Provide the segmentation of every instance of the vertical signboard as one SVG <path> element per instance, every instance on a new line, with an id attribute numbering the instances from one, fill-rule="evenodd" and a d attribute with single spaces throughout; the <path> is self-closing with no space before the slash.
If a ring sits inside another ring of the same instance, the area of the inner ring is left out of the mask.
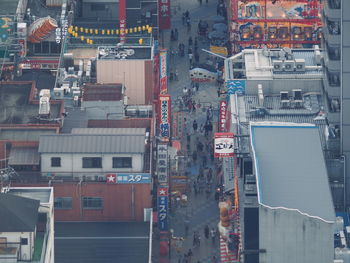
<path id="1" fill-rule="evenodd" d="M 215 133 L 214 136 L 214 157 L 230 157 L 234 156 L 234 134 L 232 133 Z"/>
<path id="2" fill-rule="evenodd" d="M 160 94 L 167 94 L 167 73 L 168 75 L 167 68 L 167 50 L 162 49 L 159 53 L 160 75 Z"/>
<path id="3" fill-rule="evenodd" d="M 226 82 L 226 86 L 228 95 L 229 95 L 237 93 L 239 95 L 245 94 L 245 80 L 227 80 Z"/>
<path id="4" fill-rule="evenodd" d="M 158 183 L 163 185 L 167 185 L 168 183 L 168 145 L 166 144 L 158 144 L 157 147 L 157 169 Z"/>
<path id="5" fill-rule="evenodd" d="M 159 24 L 159 29 L 170 29 L 171 27 L 171 22 L 170 18 L 171 18 L 170 0 L 158 0 L 158 9 L 159 21 L 158 26 Z"/>
<path id="6" fill-rule="evenodd" d="M 160 101 L 160 112 L 159 110 L 160 116 L 159 125 L 160 131 L 160 136 L 161 140 L 166 142 L 169 141 L 170 137 L 170 111 L 170 103 L 171 103 L 169 95 L 160 95 L 159 99 Z"/>
<path id="7" fill-rule="evenodd" d="M 219 114 L 220 112 L 219 121 L 219 132 L 225 132 L 226 130 L 226 122 L 227 106 L 227 102 L 223 100 L 221 101 L 220 102 L 220 109 Z"/>
<path id="8" fill-rule="evenodd" d="M 119 17 L 120 35 L 120 43 L 124 44 L 125 42 L 125 38 L 126 20 L 126 0 L 119 0 Z"/>
<path id="9" fill-rule="evenodd" d="M 157 193 L 157 201 L 158 221 L 158 227 L 160 231 L 167 231 L 168 229 L 168 188 L 166 187 L 159 187 Z"/>

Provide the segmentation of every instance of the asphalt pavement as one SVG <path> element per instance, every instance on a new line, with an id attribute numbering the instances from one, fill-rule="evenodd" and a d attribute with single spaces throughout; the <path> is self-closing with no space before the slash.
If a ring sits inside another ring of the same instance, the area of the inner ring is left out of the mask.
<path id="1" fill-rule="evenodd" d="M 214 108 L 212 120 L 215 132 L 218 117 L 217 113 L 219 99 L 217 95 L 217 87 L 215 82 L 212 83 L 200 84 L 199 90 L 192 95 L 192 99 L 199 105 L 195 112 L 183 111 L 179 112 L 179 108 L 177 104 L 173 102 L 172 109 L 172 113 L 178 113 L 177 123 L 183 130 L 178 134 L 182 134 L 181 141 L 182 149 L 185 149 L 188 164 L 186 170 L 181 172 L 188 174 L 190 180 L 187 206 L 183 206 L 173 207 L 170 218 L 170 227 L 173 231 L 173 236 L 179 238 L 184 238 L 183 242 L 173 240 L 171 248 L 171 262 L 177 263 L 179 262 L 210 263 L 219 262 L 220 255 L 218 234 L 214 239 L 205 237 L 205 226 L 209 225 L 209 229 L 216 229 L 219 221 L 219 213 L 218 204 L 214 197 L 216 185 L 214 158 L 212 156 L 213 132 L 206 136 L 204 133 L 199 131 L 201 126 L 205 124 L 207 117 L 207 110 L 210 105 Z M 164 45 L 173 53 L 170 57 L 170 72 L 178 72 L 179 80 L 174 80 L 169 82 L 169 92 L 174 102 L 183 94 L 183 87 L 191 88 L 191 83 L 189 73 L 190 65 L 187 53 L 188 47 L 188 40 L 190 36 L 194 39 L 197 35 L 197 25 L 200 20 L 206 20 L 210 23 L 210 17 L 216 16 L 217 0 L 202 1 L 202 6 L 198 0 L 174 0 L 172 3 L 172 29 L 178 28 L 179 33 L 179 37 L 178 41 L 170 41 L 170 30 L 163 35 Z M 199 47 L 200 63 L 205 63 L 208 57 L 213 61 L 216 59 L 201 49 L 209 50 L 209 43 L 204 41 L 199 41 Z M 189 33 L 187 27 L 182 25 L 182 13 L 188 10 L 190 14 L 192 25 Z M 184 58 L 175 53 L 180 42 L 184 43 L 186 52 Z M 210 167 L 213 169 L 213 178 L 208 187 L 205 179 Z M 196 231 L 200 237 L 200 245 L 193 246 L 193 235 Z M 184 260 L 184 254 L 188 253 L 190 248 L 193 254 L 189 260 Z M 202 143 L 204 147 L 202 152 L 196 150 L 198 142 Z M 195 119 L 198 124 L 198 129 L 196 133 L 193 129 L 193 122 Z M 195 193 L 193 186 L 194 182 L 202 190 Z M 194 162 L 192 155 L 193 151 L 197 151 L 197 160 Z M 190 135 L 190 142 L 188 146 L 187 134 Z M 188 230 L 186 234 L 186 225 L 188 225 Z"/>

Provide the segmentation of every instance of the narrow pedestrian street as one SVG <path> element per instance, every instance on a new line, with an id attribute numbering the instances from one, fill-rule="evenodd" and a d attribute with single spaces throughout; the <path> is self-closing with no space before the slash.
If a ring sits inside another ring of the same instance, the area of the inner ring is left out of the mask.
<path id="1" fill-rule="evenodd" d="M 191 82 L 189 74 L 190 60 L 187 52 L 189 47 L 189 36 L 194 40 L 197 35 L 197 25 L 200 20 L 205 20 L 211 25 L 210 18 L 216 15 L 217 0 L 203 1 L 201 5 L 199 1 L 174 0 L 172 4 L 172 29 L 178 29 L 178 41 L 171 41 L 170 31 L 163 34 L 164 45 L 169 51 L 169 72 L 178 73 L 178 80 L 169 81 L 169 90 L 172 100 L 172 117 L 176 124 L 178 132 L 177 138 L 181 141 L 181 148 L 187 164 L 181 173 L 188 177 L 188 200 L 187 205 L 172 205 L 170 220 L 170 228 L 173 232 L 173 236 L 181 240 L 172 243 L 171 250 L 171 262 L 196 262 L 205 263 L 220 262 L 219 247 L 219 240 L 217 226 L 219 219 L 218 203 L 215 199 L 215 191 L 217 183 L 213 152 L 213 133 L 217 130 L 218 112 L 218 99 L 216 82 L 206 83 L 200 83 L 198 90 L 191 88 Z M 178 102 L 183 93 L 185 87 L 192 92 L 191 98 L 195 103 L 195 110 L 191 110 L 186 107 L 181 109 Z M 215 58 L 201 49 L 209 50 L 209 41 L 198 41 L 199 63 L 205 63 L 209 57 L 213 63 Z M 188 33 L 187 25 L 183 25 L 182 14 L 188 10 L 191 21 L 191 29 Z M 204 128 L 207 120 L 209 108 L 210 106 L 210 120 L 213 130 L 206 133 Z M 185 56 L 180 56 L 177 52 L 179 43 L 183 43 L 185 47 Z M 192 124 L 197 121 L 197 130 Z M 215 229 L 215 237 L 212 239 L 213 231 Z M 185 256 L 191 250 L 189 257 Z M 196 237 L 193 236 L 196 231 Z"/>

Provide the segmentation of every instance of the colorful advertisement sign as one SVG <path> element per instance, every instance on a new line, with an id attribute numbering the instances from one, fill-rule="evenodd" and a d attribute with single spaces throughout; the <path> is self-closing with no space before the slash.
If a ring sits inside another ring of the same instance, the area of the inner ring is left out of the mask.
<path id="1" fill-rule="evenodd" d="M 169 95 L 160 95 L 160 120 L 159 119 L 160 127 L 160 136 L 162 141 L 169 141 L 170 137 L 170 111 L 170 103 L 171 103 Z"/>
<path id="2" fill-rule="evenodd" d="M 225 101 L 220 101 L 220 108 L 219 125 L 219 132 L 225 132 L 226 130 L 226 122 L 227 108 L 227 104 L 229 104 Z"/>
<path id="3" fill-rule="evenodd" d="M 166 144 L 158 144 L 157 147 L 157 169 L 158 183 L 161 184 L 168 184 L 168 145 Z"/>
<path id="4" fill-rule="evenodd" d="M 219 55 L 221 55 L 227 57 L 228 55 L 228 51 L 226 47 L 214 46 L 211 45 L 210 47 L 210 51 Z"/>
<path id="5" fill-rule="evenodd" d="M 240 95 L 245 94 L 245 80 L 227 80 L 226 83 L 227 92 L 229 95 L 234 94 L 236 93 Z"/>
<path id="6" fill-rule="evenodd" d="M 110 173 L 112 174 L 106 174 L 106 180 L 107 184 L 147 184 L 151 183 L 151 175 L 148 173 L 129 174 L 123 173 L 114 174 Z"/>
<path id="7" fill-rule="evenodd" d="M 126 20 L 126 0 L 119 0 L 119 18 L 120 36 L 120 43 L 124 44 L 125 42 L 125 38 Z"/>
<path id="8" fill-rule="evenodd" d="M 167 75 L 168 75 L 167 68 L 167 51 L 163 49 L 161 49 L 159 55 L 160 74 L 160 94 L 167 94 L 167 80 L 168 82 Z"/>
<path id="9" fill-rule="evenodd" d="M 215 133 L 214 136 L 214 157 L 218 158 L 221 157 L 230 157 L 234 156 L 234 134 L 232 133 Z"/>
<path id="10" fill-rule="evenodd" d="M 158 227 L 160 231 L 167 231 L 168 229 L 168 188 L 166 187 L 159 187 L 157 193 L 157 201 L 158 221 Z"/>
<path id="11" fill-rule="evenodd" d="M 160 30 L 165 29 L 170 29 L 171 27 L 171 15 L 170 0 L 158 0 L 159 24 L 158 22 L 159 28 Z"/>

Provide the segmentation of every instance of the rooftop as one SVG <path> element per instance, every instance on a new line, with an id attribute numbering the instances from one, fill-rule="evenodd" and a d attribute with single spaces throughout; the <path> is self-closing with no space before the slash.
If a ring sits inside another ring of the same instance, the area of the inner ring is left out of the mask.
<path id="1" fill-rule="evenodd" d="M 146 129 L 144 128 L 73 128 L 71 132 L 73 134 L 96 134 L 103 135 L 101 134 L 128 135 L 145 135 L 146 133 Z"/>
<path id="2" fill-rule="evenodd" d="M 122 91 L 123 85 L 121 84 L 85 84 L 83 88 L 83 90 L 82 97 L 83 101 L 120 101 L 122 98 Z"/>
<path id="3" fill-rule="evenodd" d="M 50 203 L 50 199 L 52 198 L 53 193 L 53 189 L 50 187 L 10 187 L 7 193 L 18 196 L 32 199 L 41 201 L 39 202 L 41 203 Z"/>
<path id="4" fill-rule="evenodd" d="M 21 1 L 19 0 L 0 0 L 0 7 L 1 5 L 0 15 L 15 15 L 17 10 L 18 4 Z"/>
<path id="5" fill-rule="evenodd" d="M 122 222 L 90 223 L 81 222 L 77 223 L 55 223 L 55 262 L 60 263 L 80 262 L 89 263 L 101 262 L 108 263 L 120 262 L 144 263 L 148 262 L 150 225 L 149 222 Z"/>
<path id="6" fill-rule="evenodd" d="M 28 198 L 21 197 L 6 193 L 0 193 L 0 232 L 31 232 L 35 231 L 36 226 L 38 217 L 39 201 Z"/>
<path id="7" fill-rule="evenodd" d="M 10 155 L 8 165 L 12 166 L 15 165 L 39 165 L 40 161 L 40 157 L 38 151 L 38 147 L 12 147 L 10 153 Z"/>
<path id="8" fill-rule="evenodd" d="M 251 134 L 251 143 L 257 180 L 259 203 L 273 209 L 279 209 L 296 210 L 305 215 L 311 217 L 315 217 L 328 222 L 334 222 L 335 216 L 328 180 L 327 171 L 317 127 L 311 124 L 251 122 L 250 126 Z"/>
<path id="9" fill-rule="evenodd" d="M 35 99 L 36 91 L 35 85 L 33 82 L 29 81 L 18 82 L 14 81 L 15 82 L 0 82 L 0 125 L 17 124 L 35 124 L 39 123 L 52 124 L 54 125 L 58 123 L 54 118 L 61 118 L 62 102 L 58 101 L 50 100 L 50 115 L 51 119 L 40 119 L 38 114 L 39 112 L 39 101 Z"/>
<path id="10" fill-rule="evenodd" d="M 39 153 L 145 153 L 145 135 L 103 135 L 87 134 L 89 135 L 81 134 L 62 134 L 58 135 L 45 135 L 40 137 L 39 148 Z"/>
<path id="11" fill-rule="evenodd" d="M 0 132 L 0 140 L 22 141 L 39 141 L 40 135 L 49 134 L 56 134 L 57 132 L 57 128 L 53 127 L 52 128 L 48 127 L 39 127 L 35 126 L 29 127 L 13 127 L 8 126 L 4 127 L 1 127 Z"/>

